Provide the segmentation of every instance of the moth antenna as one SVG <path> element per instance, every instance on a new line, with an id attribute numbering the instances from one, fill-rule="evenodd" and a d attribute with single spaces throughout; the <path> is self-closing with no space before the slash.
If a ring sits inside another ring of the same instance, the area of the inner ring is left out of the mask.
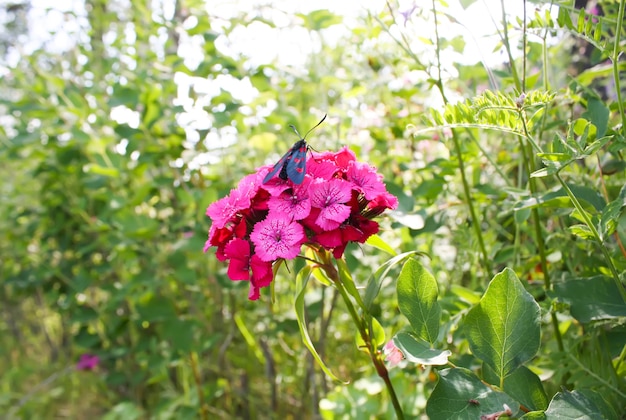
<path id="1" fill-rule="evenodd" d="M 295 126 L 290 124 L 290 126 L 292 129 L 298 136 L 301 140 L 305 140 L 309 133 L 313 131 L 315 129 L 326 119 L 327 115 L 326 113 L 321 120 L 312 128 L 306 133 L 304 137 L 301 136 Z"/>
<path id="2" fill-rule="evenodd" d="M 295 126 L 291 124 L 289 125 L 291 128 L 296 134 L 301 140 L 302 138 L 302 137 L 299 133 Z"/>
<path id="3" fill-rule="evenodd" d="M 303 138 L 305 140 L 308 135 L 308 134 L 318 127 L 318 126 L 322 124 L 322 122 L 326 119 L 327 115 L 326 113 L 321 120 L 312 128 L 307 132 Z"/>

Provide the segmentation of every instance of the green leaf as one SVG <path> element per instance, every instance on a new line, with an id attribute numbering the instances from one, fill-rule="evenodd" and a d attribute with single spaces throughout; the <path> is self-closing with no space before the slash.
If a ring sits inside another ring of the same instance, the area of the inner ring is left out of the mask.
<path id="1" fill-rule="evenodd" d="M 622 209 L 626 206 L 626 184 L 621 190 L 618 197 L 613 201 L 607 204 L 607 205 L 603 210 L 600 219 L 600 231 L 601 239 L 604 240 L 615 231 L 619 219 L 622 213 Z"/>
<path id="2" fill-rule="evenodd" d="M 504 378 L 535 355 L 539 348 L 540 342 L 540 308 L 531 295 L 526 291 L 512 269 L 507 268 L 492 279 L 479 304 L 469 311 L 463 323 L 472 352 L 481 360 L 492 368 L 502 383 Z"/>
<path id="3" fill-rule="evenodd" d="M 409 321 L 416 335 L 432 344 L 437 340 L 441 315 L 441 308 L 437 300 L 438 294 L 437 283 L 434 277 L 415 259 L 408 259 L 404 265 L 398 279 L 397 288 L 398 300 L 399 308 L 402 313 Z"/>
<path id="4" fill-rule="evenodd" d="M 505 393 L 496 391 L 487 386 L 473 373 L 469 370 L 464 368 L 452 368 L 439 371 L 439 380 L 427 402 L 426 413 L 430 420 L 474 420 L 479 419 L 484 415 L 502 411 L 504 403 L 511 409 L 514 415 L 519 411 L 519 404 Z"/>
<path id="5" fill-rule="evenodd" d="M 587 240 L 594 240 L 595 238 L 593 233 L 588 226 L 581 224 L 576 224 L 578 225 L 573 225 L 568 227 L 568 230 L 574 235 Z"/>
<path id="6" fill-rule="evenodd" d="M 396 256 L 388 260 L 379 267 L 368 280 L 365 292 L 364 303 L 366 310 L 370 312 L 374 300 L 379 293 L 383 281 L 387 276 L 389 272 L 393 267 L 407 258 L 418 253 L 417 251 L 411 251 Z"/>
<path id="7" fill-rule="evenodd" d="M 386 242 L 378 235 L 374 234 L 367 239 L 365 243 L 369 245 L 379 249 L 393 256 L 397 255 L 396 251 Z"/>
<path id="8" fill-rule="evenodd" d="M 598 150 L 604 146 L 610 141 L 614 139 L 614 136 L 606 136 L 598 139 L 593 142 L 586 147 L 583 151 L 581 156 L 579 157 L 587 157 L 592 155 L 598 151 Z"/>
<path id="9" fill-rule="evenodd" d="M 601 275 L 587 278 L 577 278 L 555 283 L 554 288 L 553 296 L 562 301 L 570 305 L 570 312 L 572 316 L 582 323 L 587 323 L 600 320 L 613 319 L 626 316 L 626 306 L 614 281 L 612 278 Z"/>
<path id="10" fill-rule="evenodd" d="M 342 17 L 334 14 L 329 11 L 325 9 L 311 11 L 308 15 L 298 14 L 305 22 L 304 26 L 308 29 L 316 31 L 334 25 L 342 23 Z"/>
<path id="11" fill-rule="evenodd" d="M 522 366 L 505 378 L 504 383 L 503 391 L 515 399 L 524 406 L 532 410 L 545 410 L 549 402 L 548 397 L 544 389 L 540 378 L 533 372 L 525 366 Z M 486 382 L 498 384 L 499 379 L 495 373 L 488 365 L 484 365 L 483 370 L 483 376 Z"/>
<path id="12" fill-rule="evenodd" d="M 306 328 L 305 309 L 305 304 L 304 299 L 306 286 L 311 273 L 311 267 L 307 265 L 300 271 L 296 277 L 296 297 L 294 305 L 297 320 L 303 342 L 324 372 L 332 379 L 342 383 L 347 384 L 348 382 L 343 381 L 333 374 L 323 361 L 317 352 L 313 344 Z"/>
<path id="13" fill-rule="evenodd" d="M 514 206 L 514 210 L 518 211 L 522 209 L 530 209 L 538 207 L 547 207 L 572 208 L 571 202 L 564 189 L 560 187 L 539 196 L 526 199 L 519 202 Z M 584 186 L 570 185 L 569 187 L 577 198 L 584 204 L 590 205 L 595 209 L 600 211 L 605 207 L 606 203 L 603 198 L 599 193 L 597 189 Z"/>
<path id="14" fill-rule="evenodd" d="M 571 159 L 571 155 L 566 153 L 537 153 L 538 157 L 545 161 L 558 162 L 566 162 Z"/>
<path id="15" fill-rule="evenodd" d="M 448 363 L 448 359 L 451 354 L 450 350 L 440 350 L 431 348 L 430 343 L 420 339 L 415 338 L 412 334 L 401 332 L 395 336 L 393 340 L 395 345 L 401 350 L 405 358 L 411 362 L 423 365 L 444 365 Z"/>
<path id="16" fill-rule="evenodd" d="M 583 391 L 560 392 L 555 395 L 545 413 L 547 419 L 576 419 L 585 420 L 608 419 L 617 419 L 618 415 L 606 402 L 599 393 L 591 390 L 581 390 Z"/>
<path id="17" fill-rule="evenodd" d="M 587 110 L 581 115 L 595 125 L 597 129 L 597 137 L 603 137 L 605 134 L 608 126 L 609 118 L 610 111 L 599 98 L 592 97 L 587 100 Z"/>

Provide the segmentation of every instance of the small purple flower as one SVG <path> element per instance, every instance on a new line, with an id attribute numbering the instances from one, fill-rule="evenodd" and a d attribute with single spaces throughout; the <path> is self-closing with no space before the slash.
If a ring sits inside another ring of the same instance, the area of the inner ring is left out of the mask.
<path id="1" fill-rule="evenodd" d="M 99 363 L 99 358 L 97 355 L 87 354 L 82 354 L 80 358 L 76 365 L 76 370 L 94 370 Z"/>
<path id="2" fill-rule="evenodd" d="M 289 259 L 293 259 L 299 254 L 301 246 L 306 240 L 306 236 L 303 226 L 287 217 L 289 215 L 276 216 L 269 215 L 266 219 L 256 224 L 250 236 L 251 241 L 254 243 L 256 253 L 262 261 L 272 261 L 280 258 Z"/>

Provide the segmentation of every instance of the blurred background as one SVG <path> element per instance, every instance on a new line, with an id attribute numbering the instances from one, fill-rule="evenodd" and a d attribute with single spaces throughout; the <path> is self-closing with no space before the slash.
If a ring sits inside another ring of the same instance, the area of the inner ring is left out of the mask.
<path id="1" fill-rule="evenodd" d="M 400 198 L 400 208 L 381 219 L 381 236 L 400 252 L 415 249 L 431 254 L 430 266 L 442 287 L 482 288 L 494 272 L 484 266 L 461 195 L 461 182 L 447 142 L 450 134 L 430 118 L 432 112 L 492 89 L 519 96 L 510 60 L 526 60 L 526 88 L 560 89 L 585 69 L 606 59 L 580 47 L 566 31 L 551 30 L 541 17 L 552 8 L 539 2 L 527 3 L 529 35 L 527 50 L 522 49 L 523 2 L 477 1 L 240 1 L 158 0 L 147 2 L 116 0 L 0 1 L 0 154 L 0 306 L 0 418 L 197 418 L 202 407 L 212 418 L 378 418 L 392 414 L 379 379 L 354 344 L 354 335 L 334 291 L 320 284 L 312 285 L 306 300 L 309 330 L 318 350 L 331 369 L 353 383 L 340 386 L 326 378 L 302 344 L 293 308 L 294 279 L 301 261 L 280 270 L 275 281 L 275 302 L 265 290 L 258 302 L 247 301 L 247 285 L 231 281 L 212 251 L 202 253 L 209 225 L 204 210 L 260 165 L 275 162 L 297 139 L 288 127 L 292 123 L 304 133 L 327 113 L 326 122 L 308 137 L 316 150 L 337 150 L 345 144 L 383 173 L 389 190 Z M 463 145 L 469 177 L 485 232 L 485 244 L 495 266 L 502 268 L 511 258 L 512 215 L 499 207 L 509 198 L 499 189 L 520 176 L 517 138 L 477 131 Z M 434 379 L 428 372 L 414 367 L 392 375 L 409 415 L 419 417 Z M 353 247 L 345 255 L 360 285 L 387 258 L 372 247 Z M 389 337 L 404 325 L 397 310 L 392 276 L 379 296 L 378 315 Z M 521 277 L 533 280 L 537 261 L 533 242 L 516 242 L 516 268 Z M 92 366 L 75 365 L 84 354 L 98 356 Z M 564 120 L 578 112 L 572 102 L 560 114 Z"/>

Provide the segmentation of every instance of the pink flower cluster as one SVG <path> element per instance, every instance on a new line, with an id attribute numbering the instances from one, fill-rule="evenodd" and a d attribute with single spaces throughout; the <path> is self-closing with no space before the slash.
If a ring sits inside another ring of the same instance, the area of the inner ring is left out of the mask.
<path id="1" fill-rule="evenodd" d="M 209 206 L 206 213 L 212 220 L 209 236 L 204 248 L 205 253 L 212 245 L 217 247 L 216 257 L 221 261 L 229 261 L 227 274 L 231 280 L 244 280 L 250 282 L 249 300 L 259 299 L 260 288 L 269 286 L 273 278 L 272 264 L 279 259 L 294 259 L 304 243 L 315 244 L 332 251 L 335 258 L 341 258 L 348 243 L 352 241 L 362 243 L 378 231 L 378 223 L 370 219 L 381 214 L 384 210 L 397 208 L 397 197 L 388 193 L 380 175 L 368 164 L 357 162 L 353 152 L 345 147 L 338 152 L 312 153 L 312 157 L 307 160 L 305 180 L 299 185 L 276 177 L 263 184 L 263 179 L 273 167 L 265 165 L 255 173 L 244 177 L 230 194 Z"/>

